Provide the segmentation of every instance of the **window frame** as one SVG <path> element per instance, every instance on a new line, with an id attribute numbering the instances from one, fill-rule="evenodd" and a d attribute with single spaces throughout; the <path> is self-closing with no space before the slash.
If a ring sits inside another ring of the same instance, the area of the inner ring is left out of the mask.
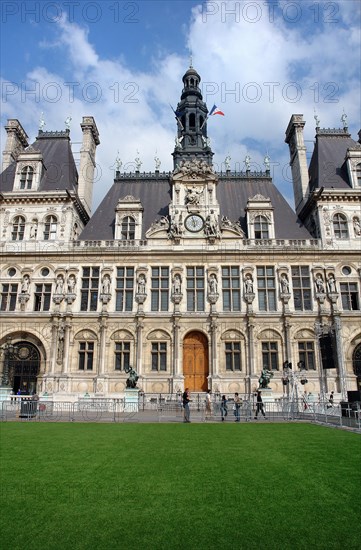
<path id="1" fill-rule="evenodd" d="M 265 368 L 271 371 L 279 371 L 279 357 L 278 340 L 264 340 L 261 342 L 262 360 L 262 368 Z"/>
<path id="2" fill-rule="evenodd" d="M 222 301 L 223 311 L 232 312 L 236 311 L 237 312 L 241 312 L 241 289 L 240 270 L 239 266 L 221 266 L 222 286 Z"/>
<path id="3" fill-rule="evenodd" d="M 44 224 L 43 240 L 49 241 L 56 240 L 57 236 L 58 222 L 58 220 L 56 216 L 52 214 L 51 214 L 45 217 Z"/>
<path id="4" fill-rule="evenodd" d="M 254 219 L 254 236 L 255 240 L 270 239 L 269 222 L 265 216 L 261 215 L 257 215 Z"/>
<path id="5" fill-rule="evenodd" d="M 134 240 L 135 238 L 135 231 L 136 225 L 135 218 L 132 216 L 124 216 L 121 221 L 121 233 L 120 231 L 121 240 Z"/>
<path id="6" fill-rule="evenodd" d="M 78 371 L 93 371 L 94 362 L 95 342 L 91 340 L 83 340 L 79 341 L 78 354 Z"/>
<path id="7" fill-rule="evenodd" d="M 167 341 L 157 341 L 155 342 L 151 342 L 151 372 L 167 372 Z"/>
<path id="8" fill-rule="evenodd" d="M 333 232 L 336 239 L 340 240 L 344 240 L 349 238 L 349 230 L 347 216 L 344 214 L 340 212 L 336 212 L 333 217 L 332 220 L 333 228 Z"/>
<path id="9" fill-rule="evenodd" d="M 303 340 L 298 342 L 298 351 L 299 363 L 303 363 L 303 369 L 311 371 L 316 371 L 316 362 L 315 345 L 314 341 L 310 340 Z"/>
<path id="10" fill-rule="evenodd" d="M 12 224 L 11 239 L 13 241 L 20 241 L 24 240 L 25 229 L 26 221 L 25 217 L 21 215 L 18 215 L 13 218 Z"/>
<path id="11" fill-rule="evenodd" d="M 226 372 L 242 372 L 241 341 L 226 341 L 224 349 L 225 351 L 225 368 Z M 237 361 L 238 363 L 238 368 L 237 365 Z M 237 350 L 236 345 L 238 348 Z"/>
<path id="12" fill-rule="evenodd" d="M 340 283 L 340 291 L 342 307 L 343 311 L 360 311 L 360 298 L 359 294 L 358 283 L 353 281 L 345 281 Z M 354 286 L 353 290 L 349 287 Z M 352 307 L 354 305 L 357 307 Z"/>

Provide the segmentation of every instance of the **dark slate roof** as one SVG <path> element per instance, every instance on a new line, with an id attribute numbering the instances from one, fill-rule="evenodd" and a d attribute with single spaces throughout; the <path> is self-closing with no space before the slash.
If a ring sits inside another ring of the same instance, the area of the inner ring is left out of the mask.
<path id="1" fill-rule="evenodd" d="M 80 236 L 80 240 L 114 240 L 115 210 L 118 200 L 130 195 L 140 200 L 144 209 L 143 218 L 143 229 L 142 240 L 153 222 L 168 214 L 168 206 L 171 201 L 171 188 L 168 174 L 157 176 L 153 174 L 148 177 L 142 175 L 138 177 L 133 174 L 128 176 L 124 175 L 116 180 L 102 202 L 93 215 Z M 245 176 L 225 176 L 220 175 L 217 187 L 217 195 L 220 206 L 220 216 L 226 216 L 232 221 L 240 221 L 242 228 L 247 236 L 246 209 L 248 199 L 260 194 L 266 198 L 270 198 L 274 209 L 275 235 L 277 239 L 306 239 L 313 238 L 302 224 L 288 203 L 273 184 L 270 178 L 253 179 Z"/>
<path id="2" fill-rule="evenodd" d="M 309 169 L 309 185 L 310 191 L 323 187 L 327 189 L 333 188 L 338 189 L 348 189 L 351 187 L 345 160 L 347 149 L 358 147 L 358 144 L 349 136 L 351 135 L 341 130 L 332 130 L 320 130 L 316 136 L 316 141 Z"/>
<path id="3" fill-rule="evenodd" d="M 46 169 L 43 174 L 38 191 L 70 190 L 77 191 L 77 185 L 78 175 L 70 144 L 69 131 L 57 132 L 40 132 L 36 140 L 31 146 L 36 150 L 41 152 L 43 156 L 43 162 Z M 6 192 L 13 190 L 13 186 L 16 167 L 16 162 L 13 162 L 0 176 L 0 191 Z"/>

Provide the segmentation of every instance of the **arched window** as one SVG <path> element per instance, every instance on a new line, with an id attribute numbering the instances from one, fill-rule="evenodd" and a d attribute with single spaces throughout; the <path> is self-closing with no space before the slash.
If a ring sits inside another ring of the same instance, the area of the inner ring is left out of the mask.
<path id="1" fill-rule="evenodd" d="M 12 240 L 15 241 L 19 241 L 23 240 L 24 236 L 25 226 L 25 218 L 22 216 L 18 216 L 13 219 L 12 233 Z"/>
<path id="2" fill-rule="evenodd" d="M 31 166 L 27 166 L 22 169 L 20 179 L 20 189 L 30 189 L 32 188 L 32 184 L 34 172 L 33 168 Z"/>
<path id="3" fill-rule="evenodd" d="M 269 225 L 267 219 L 263 216 L 257 216 L 255 217 L 254 228 L 254 233 L 255 239 L 268 239 L 269 237 Z"/>
<path id="4" fill-rule="evenodd" d="M 345 215 L 340 213 L 338 213 L 334 215 L 333 219 L 333 223 L 334 235 L 336 239 L 344 239 L 348 238 L 349 234 L 348 229 L 347 219 Z"/>
<path id="5" fill-rule="evenodd" d="M 135 237 L 135 221 L 133 217 L 128 216 L 124 218 L 123 217 L 122 223 L 121 238 L 124 240 L 133 240 Z"/>
<path id="6" fill-rule="evenodd" d="M 55 216 L 51 215 L 46 217 L 45 221 L 44 232 L 44 240 L 55 240 L 57 235 L 57 219 Z"/>

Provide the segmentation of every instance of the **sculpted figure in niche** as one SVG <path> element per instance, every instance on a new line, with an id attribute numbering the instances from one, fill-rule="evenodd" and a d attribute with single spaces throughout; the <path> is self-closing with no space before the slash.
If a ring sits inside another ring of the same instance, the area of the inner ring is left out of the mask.
<path id="1" fill-rule="evenodd" d="M 36 239 L 37 235 L 38 227 L 38 222 L 35 218 L 32 222 L 30 229 L 30 239 Z"/>
<path id="2" fill-rule="evenodd" d="M 192 188 L 187 188 L 186 202 L 190 205 L 198 206 L 200 202 L 200 200 L 203 190 L 201 190 L 197 191 L 196 187 L 193 186 Z"/>
<path id="3" fill-rule="evenodd" d="M 245 292 L 247 294 L 252 294 L 253 292 L 253 283 L 252 279 L 250 275 L 247 275 L 245 281 L 244 280 Z"/>
<path id="4" fill-rule="evenodd" d="M 67 281 L 67 289 L 69 294 L 73 294 L 75 293 L 76 279 L 74 275 L 70 275 Z"/>
<path id="5" fill-rule="evenodd" d="M 102 281 L 102 294 L 110 294 L 111 290 L 111 284 L 110 279 L 108 275 L 105 275 Z"/>
<path id="6" fill-rule="evenodd" d="M 30 279 L 28 275 L 24 275 L 21 285 L 21 293 L 29 293 Z"/>
<path id="7" fill-rule="evenodd" d="M 63 294 L 64 279 L 63 278 L 60 274 L 57 278 L 56 282 L 55 293 L 56 294 L 60 295 Z"/>
<path id="8" fill-rule="evenodd" d="M 285 274 L 283 274 L 282 273 L 280 282 L 281 284 L 281 292 L 284 293 L 289 293 L 289 283 L 287 278 Z"/>
<path id="9" fill-rule="evenodd" d="M 145 294 L 145 289 L 146 281 L 144 275 L 140 275 L 138 279 L 138 283 L 137 290 L 138 294 Z"/>
<path id="10" fill-rule="evenodd" d="M 334 277 L 333 274 L 330 274 L 328 278 L 328 283 L 327 281 L 328 287 L 328 289 L 330 293 L 335 293 L 337 292 L 336 287 L 336 282 Z"/>
<path id="11" fill-rule="evenodd" d="M 64 344 L 64 328 L 62 327 L 60 327 L 58 335 L 58 341 L 57 360 L 59 362 L 61 362 L 63 358 Z"/>
<path id="12" fill-rule="evenodd" d="M 325 289 L 324 282 L 320 274 L 319 273 L 316 277 L 315 284 L 316 282 L 316 289 L 319 294 L 320 292 L 320 294 L 325 292 Z"/>
<path id="13" fill-rule="evenodd" d="M 171 222 L 171 226 L 170 231 L 173 236 L 178 236 L 182 234 L 182 214 L 177 210 L 176 209 Z"/>
<path id="14" fill-rule="evenodd" d="M 181 292 L 181 280 L 179 275 L 178 274 L 174 276 L 173 282 L 173 286 L 172 291 L 173 289 L 173 294 L 180 294 Z"/>
<path id="15" fill-rule="evenodd" d="M 214 210 L 211 210 L 209 215 L 207 217 L 205 224 L 205 228 L 204 230 L 206 235 L 211 236 L 218 236 L 219 232 L 218 231 L 218 222 L 217 217 L 214 212 Z"/>
<path id="16" fill-rule="evenodd" d="M 215 274 L 211 274 L 208 280 L 209 288 L 209 293 L 212 294 L 216 294 L 217 292 L 218 285 L 217 278 Z"/>
<path id="17" fill-rule="evenodd" d="M 354 232 L 356 236 L 360 236 L 361 234 L 361 226 L 360 221 L 356 216 L 353 220 L 353 222 Z"/>

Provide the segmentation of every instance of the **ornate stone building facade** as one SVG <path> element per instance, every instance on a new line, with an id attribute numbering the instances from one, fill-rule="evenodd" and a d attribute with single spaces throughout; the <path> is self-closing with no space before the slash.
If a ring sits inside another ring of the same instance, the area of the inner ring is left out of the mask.
<path id="1" fill-rule="evenodd" d="M 96 123 L 90 115 L 82 120 L 83 141 L 78 168 L 72 155 L 69 131 L 41 132 L 31 146 L 19 120 L 9 119 L 0 185 L 1 321 L 0 345 L 12 342 L 16 350 L 2 356 L 2 370 L 6 371 L 14 390 L 47 392 L 57 399 L 73 399 L 85 393 L 113 397 L 123 394 L 129 365 L 138 370 L 140 387 L 146 392 L 174 393 L 187 386 L 193 391 L 239 392 L 246 395 L 257 387 L 261 370 L 265 367 L 274 373 L 271 383 L 274 397 L 285 395 L 284 366 L 307 373 L 306 391 L 316 394 L 334 390 L 343 398 L 361 385 L 360 274 L 361 224 L 361 145 L 352 139 L 345 123 L 343 129 L 316 129 L 316 142 L 309 168 L 306 159 L 302 115 L 292 115 L 285 137 L 289 147 L 296 208 L 295 214 L 273 183 L 267 157 L 264 172 L 252 172 L 247 161 L 245 172 L 232 172 L 226 158 L 226 172 L 216 173 L 212 166 L 212 152 L 207 132 L 207 109 L 199 89 L 200 75 L 191 67 L 183 77 L 183 91 L 176 110 L 177 132 L 172 173 L 147 173 L 122 173 L 118 169 L 112 186 L 93 215 L 91 209 L 96 147 L 100 144 Z"/>

